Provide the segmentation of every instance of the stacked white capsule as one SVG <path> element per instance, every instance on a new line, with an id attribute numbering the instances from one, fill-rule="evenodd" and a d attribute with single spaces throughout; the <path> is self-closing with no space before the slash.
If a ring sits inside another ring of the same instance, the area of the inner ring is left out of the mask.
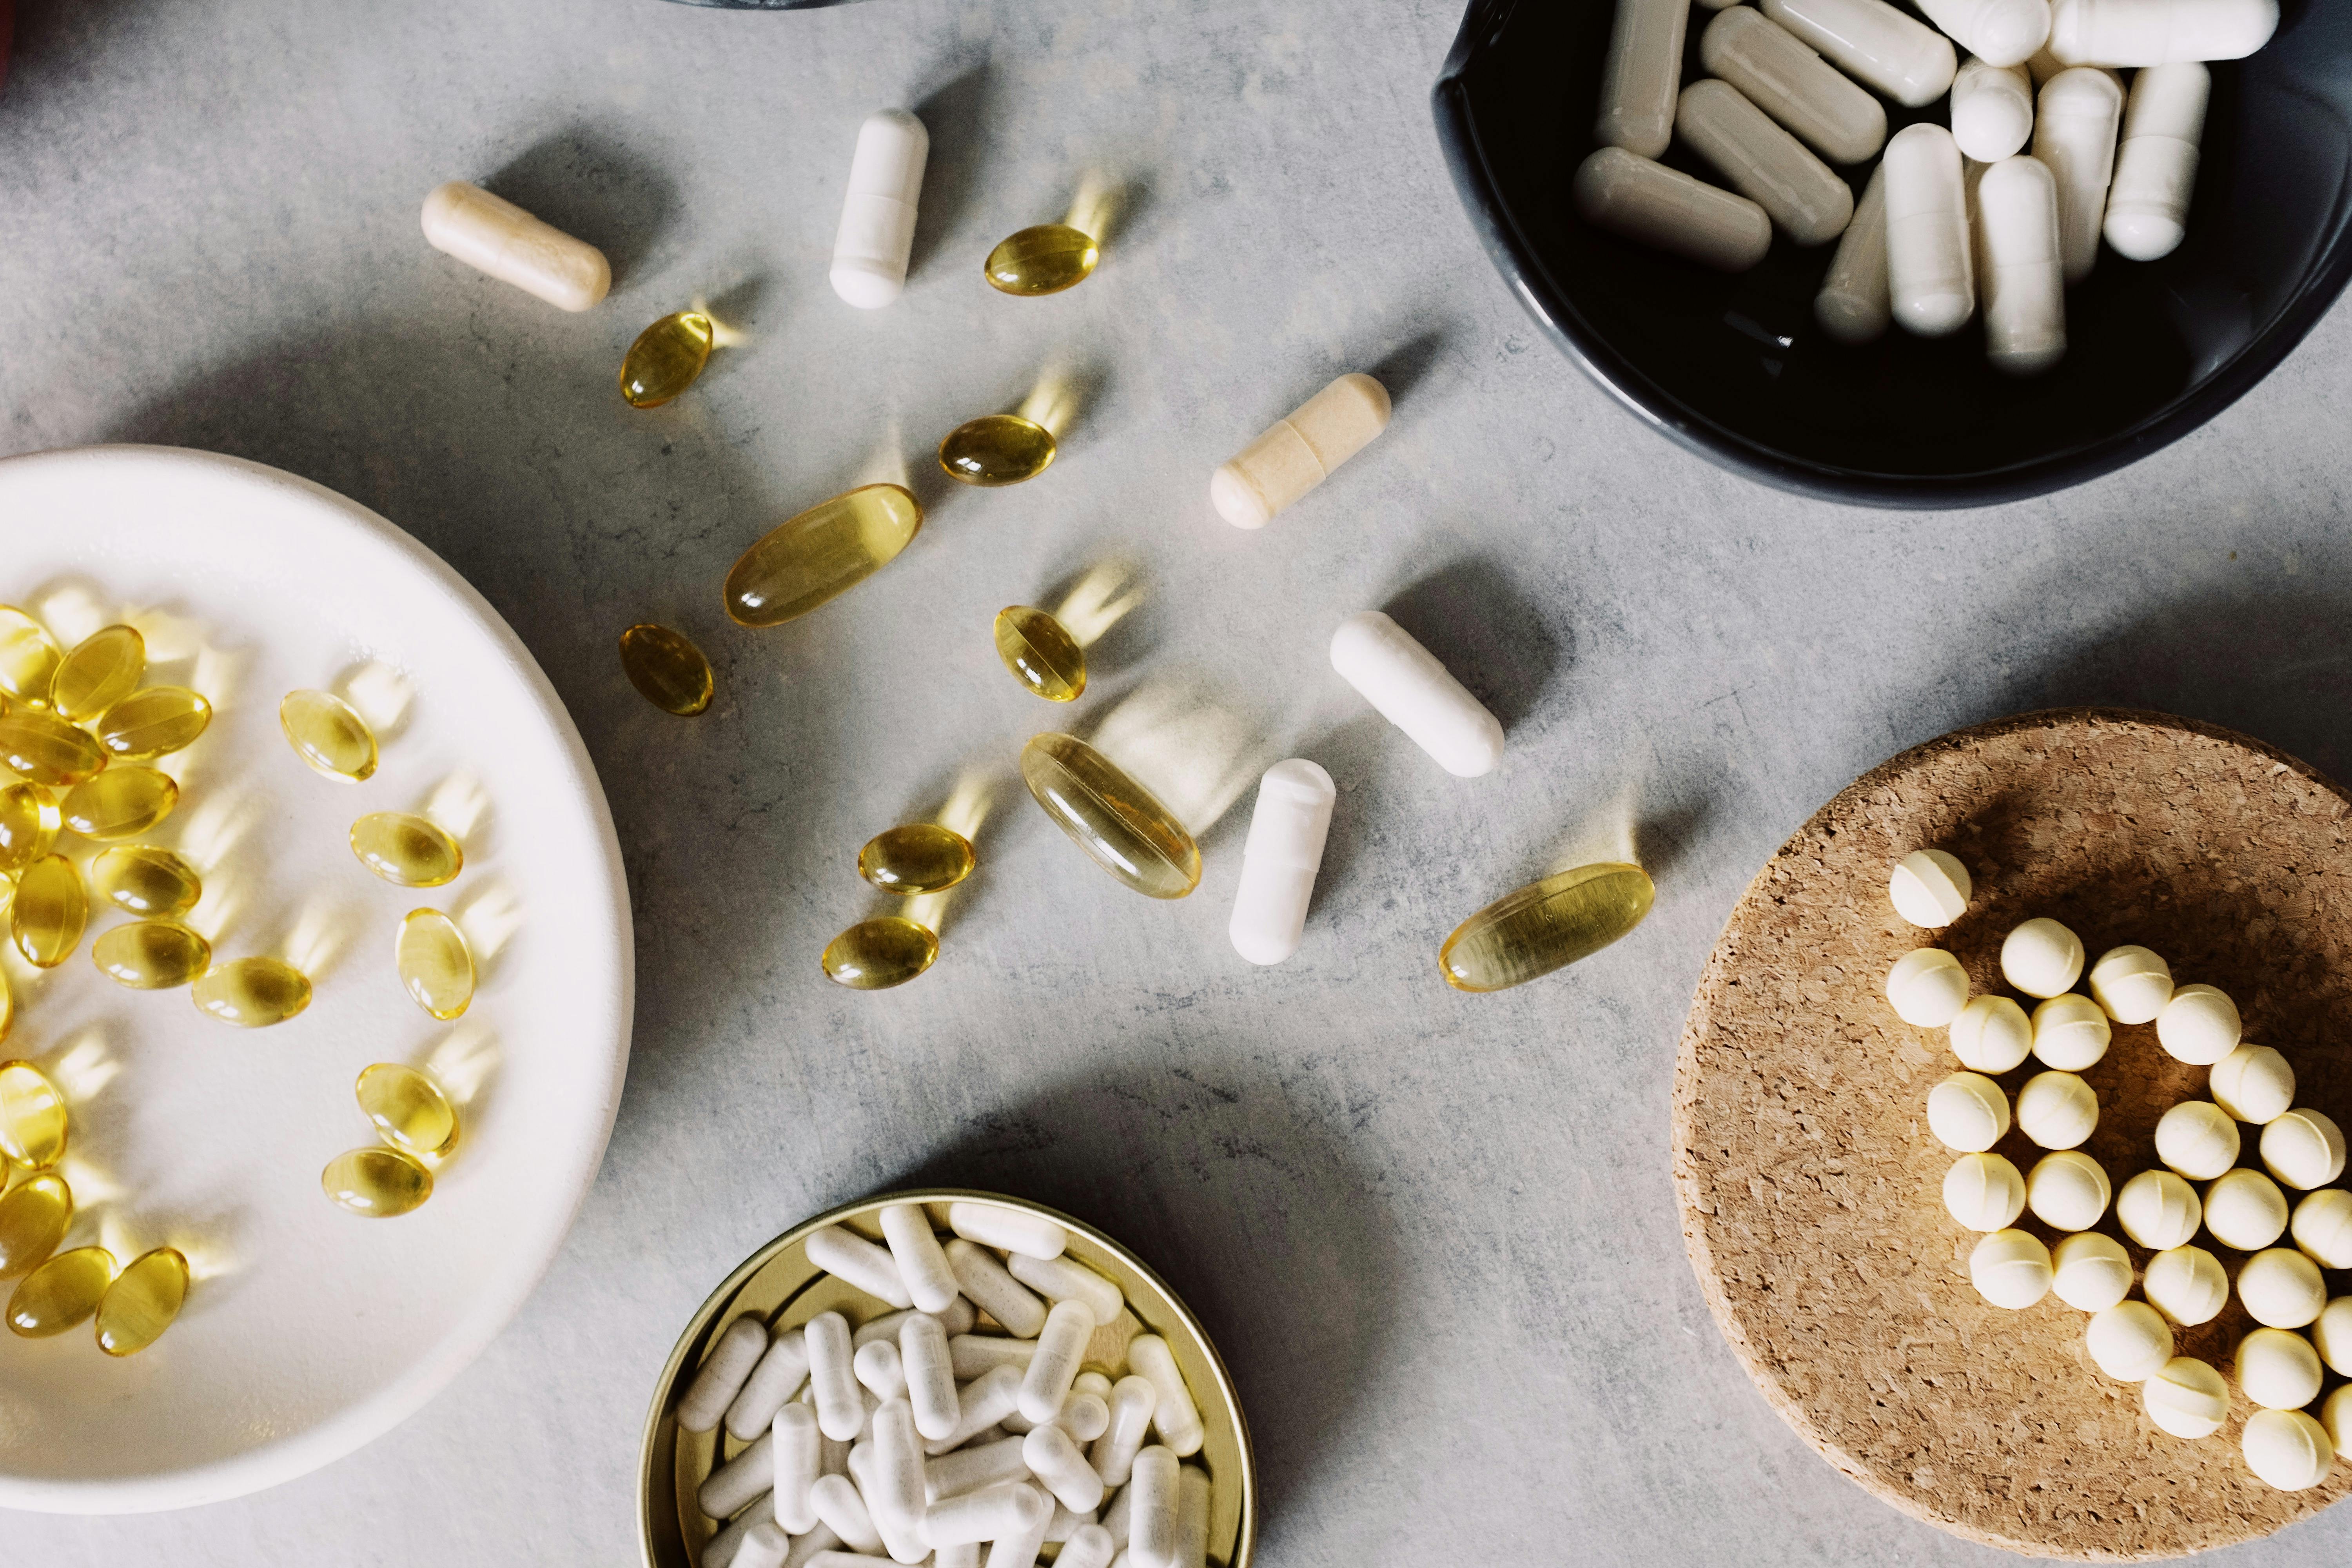
<path id="1" fill-rule="evenodd" d="M 1205 1468 L 1181 1462 L 1201 1450 L 1206 1429 L 1168 1342 L 1144 1331 L 1115 1283 L 1066 1256 L 1066 1232 L 1049 1219 L 1000 1204 L 951 1203 L 944 1239 L 919 1205 L 896 1205 L 882 1211 L 883 1245 L 835 1226 L 810 1234 L 808 1258 L 875 1309 L 858 1327 L 839 1309 L 775 1335 L 759 1315 L 740 1316 L 713 1340 L 677 1407 L 678 1425 L 690 1433 L 723 1427 L 738 1448 L 698 1488 L 698 1506 L 720 1526 L 702 1552 L 701 1568 L 870 1568 L 877 1563 L 974 1568 L 1033 1568 L 1045 1545 L 1057 1542 L 1060 1568 L 1204 1568 L 1213 1482 Z"/>

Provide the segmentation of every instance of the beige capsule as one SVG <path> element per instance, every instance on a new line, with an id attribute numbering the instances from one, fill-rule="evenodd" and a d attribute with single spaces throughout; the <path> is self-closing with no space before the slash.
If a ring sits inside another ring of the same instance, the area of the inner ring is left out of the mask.
<path id="1" fill-rule="evenodd" d="M 1732 86 L 1711 78 L 1685 87 L 1679 100 L 1675 128 L 1680 138 L 1737 191 L 1762 207 L 1776 226 L 1800 246 L 1819 246 L 1836 238 L 1846 228 L 1854 209 L 1852 191 L 1832 171 Z"/>
<path id="2" fill-rule="evenodd" d="M 1595 227 L 1723 272 L 1740 272 L 1755 266 L 1769 250 L 1772 225 L 1764 209 L 1753 201 L 1619 147 L 1602 147 L 1579 165 L 1570 194 L 1579 216 Z"/>
<path id="3" fill-rule="evenodd" d="M 1755 9 L 1736 5 L 1719 13 L 1700 36 L 1700 58 L 1703 68 L 1726 81 L 1822 155 L 1838 164 L 1856 164 L 1876 155 L 1888 133 L 1885 110 L 1876 99 L 1836 69 L 1800 38 Z"/>
<path id="4" fill-rule="evenodd" d="M 452 1020 L 465 1014 L 473 997 L 477 978 L 476 968 L 465 936 L 452 918 L 437 910 L 421 909 L 411 911 L 404 920 L 395 942 L 395 963 L 402 983 L 416 1004 L 436 1019 Z"/>

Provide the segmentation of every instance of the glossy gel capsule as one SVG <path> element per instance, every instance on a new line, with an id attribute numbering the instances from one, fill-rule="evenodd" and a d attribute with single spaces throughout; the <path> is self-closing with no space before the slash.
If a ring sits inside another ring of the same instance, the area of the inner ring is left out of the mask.
<path id="1" fill-rule="evenodd" d="M 623 669 L 634 687 L 655 706 L 679 717 L 695 717 L 707 710 L 716 689 L 711 667 L 702 651 L 687 635 L 660 624 L 643 623 L 631 626 L 620 635 L 619 649 Z"/>
<path id="2" fill-rule="evenodd" d="M 122 624 L 100 628 L 65 655 L 52 678 L 50 706 L 59 717 L 79 724 L 94 721 L 134 690 L 146 665 L 144 639 L 135 628 Z"/>
<path id="3" fill-rule="evenodd" d="M 94 731 L 101 747 L 115 760 L 143 760 L 182 750 L 200 736 L 209 725 L 213 709 L 205 696 L 182 687 L 162 686 L 137 690 L 110 708 L 99 721 Z"/>
<path id="4" fill-rule="evenodd" d="M 1299 945 L 1336 800 L 1337 787 L 1325 768 L 1304 758 L 1276 763 L 1262 777 L 1249 833 L 1243 850 L 1243 864 L 1228 934 L 1237 952 L 1255 964 L 1276 964 L 1295 953 Z"/>
<path id="5" fill-rule="evenodd" d="M 32 783 L 53 789 L 67 789 L 98 776 L 108 766 L 109 755 L 88 732 L 42 709 L 23 706 L 0 713 L 0 762 Z"/>
<path id="6" fill-rule="evenodd" d="M 1441 970 L 1448 984 L 1460 990 L 1483 994 L 1522 984 L 1586 957 L 1630 932 L 1648 913 L 1655 897 L 1652 879 L 1637 866 L 1604 862 L 1564 871 L 1518 889 L 1474 914 L 1449 936 L 1439 952 Z"/>
<path id="7" fill-rule="evenodd" d="M 2123 93 L 2110 73 L 2081 66 L 2060 72 L 2041 88 L 2032 155 L 2050 169 L 2057 181 L 2064 279 L 2070 286 L 2088 275 L 2096 259 L 2123 109 Z"/>
<path id="8" fill-rule="evenodd" d="M 1885 167 L 1883 163 L 1871 175 L 1852 221 L 1840 241 L 1813 307 L 1815 321 L 1834 341 L 1853 347 L 1865 344 L 1882 337 L 1891 318 L 1887 265 Z"/>
<path id="9" fill-rule="evenodd" d="M 454 1149 L 459 1133 L 457 1111 L 438 1085 L 423 1072 L 402 1064 L 378 1063 L 364 1069 L 355 1081 L 354 1091 L 359 1109 L 389 1143 L 412 1153 L 437 1159 Z"/>
<path id="10" fill-rule="evenodd" d="M 454 837 L 426 817 L 410 813 L 384 812 L 362 816 L 351 826 L 349 840 L 355 858 L 378 878 L 400 887 L 425 888 L 442 886 L 455 879 L 465 864 L 462 849 Z"/>
<path id="11" fill-rule="evenodd" d="M 200 900 L 203 881 L 194 868 L 174 852 L 150 846 L 124 845 L 107 848 L 91 865 L 91 889 L 118 909 L 153 919 L 168 919 L 185 913 Z"/>
<path id="12" fill-rule="evenodd" d="M 1777 226 L 1801 247 L 1825 244 L 1843 232 L 1853 212 L 1853 193 L 1842 179 L 1734 87 L 1712 79 L 1691 83 L 1681 94 L 1676 121 L 1677 136 L 1736 190 L 1762 207 Z"/>
<path id="13" fill-rule="evenodd" d="M 2201 137 L 2210 89 L 2210 74 L 2205 64 L 2190 61 L 2143 68 L 2133 78 L 2102 229 L 2108 244 L 2130 260 L 2154 260 L 2170 253 L 2179 245 L 2200 162 Z"/>
<path id="14" fill-rule="evenodd" d="M 164 989 L 189 984 L 204 973 L 210 962 L 211 947 L 203 935 L 173 921 L 136 921 L 104 930 L 92 944 L 92 959 L 99 969 L 121 984 L 133 989 Z"/>
<path id="15" fill-rule="evenodd" d="M 378 764 L 378 746 L 371 727 L 348 703 L 330 693 L 314 689 L 299 689 L 288 693 L 279 705 L 280 727 L 289 744 L 309 766 L 324 776 L 352 782 L 362 782 L 373 776 Z"/>
<path id="16" fill-rule="evenodd" d="M 185 1301 L 191 1273 L 184 1255 L 167 1246 L 149 1251 L 128 1263 L 108 1286 L 95 1311 L 97 1342 L 107 1354 L 117 1357 L 132 1355 L 152 1344 L 173 1324 Z"/>
<path id="17" fill-rule="evenodd" d="M 1762 14 L 1857 79 L 1906 107 L 1923 109 L 1953 85 L 1957 59 L 1951 41 L 1884 0 L 1762 0 Z"/>
<path id="18" fill-rule="evenodd" d="M 395 1217 L 411 1212 L 429 1199 L 435 1183 L 430 1170 L 417 1158 L 395 1148 L 372 1147 L 351 1151 L 330 1162 L 321 1173 L 321 1187 L 333 1202 L 347 1212 L 365 1217 Z"/>
<path id="19" fill-rule="evenodd" d="M 2057 184 L 2049 169 L 2033 157 L 2006 157 L 1985 170 L 1977 192 L 1978 235 L 1988 357 L 1996 370 L 2020 377 L 2042 374 L 2059 362 L 2066 349 L 2065 305 Z"/>
<path id="20" fill-rule="evenodd" d="M 1832 163 L 1859 163 L 1878 153 L 1886 138 L 1886 115 L 1878 100 L 1822 58 L 1811 47 L 1759 11 L 1743 5 L 1723 10 L 1707 25 L 1699 40 L 1702 68 L 1738 89 L 1742 95 Z"/>
<path id="21" fill-rule="evenodd" d="M 92 1318 L 117 1272 L 112 1254 L 100 1247 L 84 1247 L 53 1256 L 19 1280 L 6 1305 L 6 1318 L 11 1331 L 25 1338 L 47 1338 L 61 1333 Z"/>
<path id="22" fill-rule="evenodd" d="M 75 1210 L 68 1183 L 55 1173 L 41 1173 L 24 1180 L 0 1196 L 0 1279 L 26 1272 L 49 1258 L 70 1226 Z"/>
<path id="23" fill-rule="evenodd" d="M 856 861 L 859 875 L 871 885 L 885 892 L 912 896 L 943 891 L 962 882 L 976 867 L 973 844 L 961 833 L 936 823 L 915 823 L 889 828 L 862 847 Z"/>
<path id="24" fill-rule="evenodd" d="M 465 182 L 452 181 L 435 188 L 423 204 L 422 225 L 428 244 L 475 268 L 570 312 L 585 311 L 604 298 L 611 284 L 610 264 L 600 250 L 550 226 L 513 204 Z"/>
<path id="25" fill-rule="evenodd" d="M 34 783 L 21 781 L 0 787 L 0 875 L 16 876 L 36 860 L 47 854 L 63 822 L 55 792 Z"/>
<path id="26" fill-rule="evenodd" d="M 79 944 L 88 920 L 88 897 L 79 873 L 64 856 L 51 853 L 34 861 L 20 873 L 9 913 L 12 939 L 22 957 L 38 968 L 53 968 L 66 960 Z"/>
<path id="27" fill-rule="evenodd" d="M 920 923 L 895 915 L 865 920 L 846 929 L 829 942 L 821 954 L 821 967 L 831 981 L 850 989 L 866 991 L 885 989 L 907 983 L 925 973 L 940 953 L 936 934 Z"/>
<path id="28" fill-rule="evenodd" d="M 87 839 L 111 840 L 142 834 L 167 817 L 180 800 L 177 782 L 157 769 L 137 764 L 116 765 L 68 791 L 58 805 L 63 825 Z"/>
<path id="29" fill-rule="evenodd" d="M 705 370 L 715 341 L 715 326 L 708 314 L 692 310 L 666 315 L 645 329 L 627 350 L 619 374 L 619 388 L 624 398 L 633 408 L 646 409 L 667 404 L 684 393 Z"/>
<path id="30" fill-rule="evenodd" d="M 1960 330 L 1975 311 L 1975 294 L 1968 216 L 1959 152 L 1948 130 L 1924 122 L 1905 128 L 1889 140 L 1883 165 L 1886 184 L 1887 263 L 1893 319 L 1917 336 L 1941 337 Z"/>
<path id="31" fill-rule="evenodd" d="M 1100 247 L 1094 237 L 1069 225 L 1050 224 L 1024 228 L 993 247 L 983 265 L 984 275 L 990 285 L 1003 293 L 1023 297 L 1040 297 L 1073 288 L 1091 276 L 1100 258 Z"/>
<path id="32" fill-rule="evenodd" d="M 455 921 L 440 910 L 421 908 L 405 916 L 396 934 L 394 954 L 395 969 L 410 997 L 434 1018 L 447 1022 L 464 1015 L 475 993 L 477 972 L 467 942 Z"/>
<path id="33" fill-rule="evenodd" d="M 1200 884 L 1201 858 L 1196 842 L 1176 816 L 1150 791 L 1095 749 L 1069 735 L 1048 732 L 1033 737 L 1023 750 L 1021 768 L 1024 783 L 1039 806 L 1094 862 L 1129 888 L 1154 899 L 1179 899 L 1188 895 Z"/>
<path id="34" fill-rule="evenodd" d="M 982 488 L 999 488 L 1027 481 L 1039 476 L 1051 465 L 1058 450 L 1055 436 L 1041 424 L 1017 414 L 996 414 L 974 419 L 956 427 L 941 441 L 938 456 L 942 471 L 961 482 Z"/>
<path id="35" fill-rule="evenodd" d="M 1602 147 L 1583 160 L 1573 180 L 1571 196 L 1579 216 L 1595 227 L 1724 272 L 1741 272 L 1756 265 L 1769 252 L 1772 224 L 1764 210 L 1754 202 L 1620 147 Z"/>
<path id="36" fill-rule="evenodd" d="M 869 310 L 889 305 L 903 292 L 929 149 L 929 132 L 912 113 L 894 109 L 875 112 L 861 124 L 853 154 L 829 276 L 835 294 L 856 308 Z"/>
<path id="37" fill-rule="evenodd" d="M 726 613 L 739 624 L 758 628 L 779 625 L 806 614 L 858 584 L 896 558 L 917 535 L 923 521 L 923 508 L 911 492 L 895 484 L 877 483 L 844 492 L 785 521 L 750 547 L 730 569 L 723 586 Z"/>
<path id="38" fill-rule="evenodd" d="M 37 708 L 47 704 L 55 671 L 64 653 L 49 632 L 34 616 L 13 605 L 0 605 L 0 693 L 10 699 Z"/>
<path id="39" fill-rule="evenodd" d="M 1689 0 L 1618 0 L 1606 58 L 1594 134 L 1597 142 L 1653 160 L 1662 156 L 1670 143 L 1685 51 Z"/>
<path id="40" fill-rule="evenodd" d="M 992 638 L 1001 661 L 1024 689 L 1051 702 L 1073 701 L 1086 689 L 1087 671 L 1083 649 L 1063 624 L 1050 613 L 1034 607 L 1015 605 L 1000 610 L 993 623 Z"/>
<path id="41" fill-rule="evenodd" d="M 194 982 L 191 994 L 197 1008 L 215 1019 L 244 1027 L 264 1027 L 285 1022 L 305 1010 L 312 998 L 311 982 L 301 972 L 277 959 L 265 956 L 250 956 L 214 966 Z"/>

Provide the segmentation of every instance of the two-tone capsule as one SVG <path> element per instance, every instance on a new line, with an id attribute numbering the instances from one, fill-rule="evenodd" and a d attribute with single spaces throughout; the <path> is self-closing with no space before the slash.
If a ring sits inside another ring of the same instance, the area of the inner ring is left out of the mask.
<path id="1" fill-rule="evenodd" d="M 1606 862 L 1564 871 L 1518 889 L 1474 914 L 1449 936 L 1439 952 L 1441 970 L 1449 985 L 1468 992 L 1491 992 L 1532 980 L 1591 954 L 1631 931 L 1648 913 L 1655 898 L 1653 881 L 1638 866 Z"/>
<path id="2" fill-rule="evenodd" d="M 1087 671 L 1083 649 L 1066 627 L 1051 613 L 1029 606 L 1013 605 L 1000 610 L 993 623 L 993 642 L 1003 663 L 1025 689 L 1049 701 L 1065 702 L 1076 700 L 1086 689 Z"/>
<path id="3" fill-rule="evenodd" d="M 624 672 L 638 691 L 656 706 L 676 716 L 693 717 L 708 710 L 716 689 L 711 666 L 700 648 L 683 633 L 660 624 L 642 623 L 626 627 L 618 642 Z"/>
<path id="4" fill-rule="evenodd" d="M 938 957 L 939 944 L 936 935 L 923 924 L 894 915 L 863 921 L 840 933 L 825 948 L 820 959 L 824 973 L 835 983 L 855 990 L 879 990 L 903 984 L 922 974 Z"/>
<path id="5" fill-rule="evenodd" d="M 983 267 L 988 282 L 1001 292 L 1027 298 L 1046 295 L 1070 289 L 1091 276 L 1100 259 L 1100 247 L 1094 237 L 1070 225 L 1050 224 L 1024 228 L 1001 242 L 989 253 Z"/>
<path id="6" fill-rule="evenodd" d="M 730 571 L 724 585 L 724 604 L 730 619 L 749 627 L 772 626 L 807 614 L 887 565 L 912 542 L 923 523 L 923 508 L 911 492 L 893 483 L 867 485 L 835 497 L 784 521 L 749 548 Z"/>
<path id="7" fill-rule="evenodd" d="M 1175 899 L 1189 895 L 1200 883 L 1201 859 L 1196 842 L 1176 816 L 1150 791 L 1094 748 L 1071 735 L 1050 732 L 1034 736 L 1024 747 L 1020 763 L 1024 782 L 1040 808 L 1095 862 L 1128 887 L 1152 898 Z"/>
<path id="8" fill-rule="evenodd" d="M 623 399 L 635 408 L 653 408 L 673 400 L 688 388 L 705 370 L 715 341 L 715 325 L 705 312 L 691 310 L 667 315 L 644 330 L 627 351 L 618 378 Z"/>
<path id="9" fill-rule="evenodd" d="M 939 464 L 949 476 L 969 485 L 993 488 L 1025 482 L 1043 473 L 1052 463 L 1058 450 L 1055 436 L 1041 424 L 1016 414 L 996 414 L 971 420 L 954 429 L 942 440 L 939 451 Z"/>

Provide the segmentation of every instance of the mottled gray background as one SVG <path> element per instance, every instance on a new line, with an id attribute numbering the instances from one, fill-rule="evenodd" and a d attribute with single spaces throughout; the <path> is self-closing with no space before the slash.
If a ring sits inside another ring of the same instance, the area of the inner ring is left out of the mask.
<path id="1" fill-rule="evenodd" d="M 1452 0 L 881 0 L 827 12 L 727 15 L 637 0 L 413 0 L 373 5 L 26 0 L 0 127 L 0 451 L 142 439 L 238 452 L 330 484 L 407 527 L 475 582 L 531 645 L 578 720 L 614 803 L 635 900 L 640 984 L 634 1066 L 608 1160 L 566 1249 L 513 1328 L 420 1415 L 357 1455 L 274 1492 L 183 1515 L 106 1521 L 0 1515 L 0 1558 L 33 1563 L 619 1563 L 631 1561 L 637 1436 L 652 1380 L 693 1306 L 750 1249 L 821 1206 L 919 1177 L 1025 1193 L 1095 1220 L 1153 1258 L 1212 1325 L 1244 1390 L 1262 1458 L 1265 1563 L 1993 1561 L 1866 1498 L 1777 1421 L 1719 1342 L 1682 1253 L 1667 1168 L 1669 1089 L 1677 1029 L 1706 950 L 1751 872 L 1822 800 L 1885 755 L 1954 726 L 2055 701 L 2127 701 L 2232 724 L 2346 774 L 2349 316 L 2338 310 L 2266 384 L 2199 435 L 2120 475 L 2042 502 L 1947 517 L 1809 504 L 1730 478 L 1641 431 L 1538 338 L 1475 247 L 1441 166 L 1425 99 L 1459 15 Z M 1325 762 L 1344 789 L 1305 951 L 1274 972 L 1247 967 L 1223 939 L 1248 800 L 1206 831 L 1203 887 L 1173 906 L 1132 897 L 1086 863 L 1019 794 L 1001 794 L 935 972 L 897 993 L 845 994 L 817 971 L 824 942 L 877 904 L 851 869 L 857 845 L 974 770 L 1003 784 L 1027 733 L 1110 721 L 1230 773 L 1299 752 Z M 932 521 L 898 563 L 821 615 L 766 634 L 730 626 L 716 589 L 738 551 L 783 515 L 925 450 L 961 419 L 1009 406 L 1050 366 L 1092 389 L 1057 467 L 1028 488 L 977 493 L 919 477 Z M 1573 971 L 1508 994 L 1470 998 L 1439 984 L 1435 946 L 1464 914 L 1568 856 L 1633 838 L 1660 881 L 1657 911 L 1635 938 Z M 1391 605 L 1510 724 L 1503 769 L 1457 782 L 1368 714 L 1322 658 L 1339 616 Z M 1260 535 L 1232 531 L 1205 504 L 1208 469 L 1331 374 L 1374 367 L 1399 395 L 1391 430 L 1340 478 Z M 874 316 L 843 308 L 823 281 L 855 124 L 892 103 L 918 106 L 935 139 L 909 295 Z M 467 272 L 420 241 L 419 200 L 443 178 L 475 177 L 606 248 L 620 276 L 607 305 L 573 318 Z M 1097 650 L 1097 686 L 1071 714 L 1022 695 L 994 663 L 988 617 L 1109 560 L 1133 568 L 1149 598 Z M 1019 302 L 985 289 L 977 264 L 1003 234 L 1057 216 L 1089 173 L 1129 194 L 1100 275 L 1072 295 Z M 614 392 L 618 353 L 646 321 L 703 297 L 748 335 L 679 405 L 635 414 Z M 714 655 L 723 695 L 698 723 L 655 712 L 623 683 L 613 638 L 641 616 L 688 627 Z M 2340 1510 L 2231 1561 L 2341 1562 L 2352 1522 Z"/>

